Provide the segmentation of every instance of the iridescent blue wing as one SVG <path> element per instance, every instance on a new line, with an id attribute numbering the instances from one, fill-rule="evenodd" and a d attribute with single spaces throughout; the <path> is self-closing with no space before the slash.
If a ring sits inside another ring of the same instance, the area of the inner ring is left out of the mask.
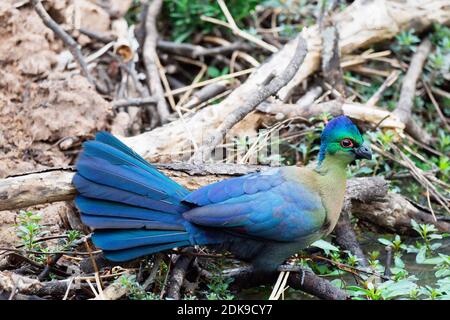
<path id="1" fill-rule="evenodd" d="M 199 225 L 218 228 L 260 238 L 282 241 L 293 241 L 308 235 L 320 229 L 325 219 L 326 214 L 318 193 L 285 175 L 282 169 L 273 169 L 267 171 L 221 181 L 207 186 L 191 193 L 182 200 L 189 203 L 199 206 L 182 214 L 186 220 Z"/>

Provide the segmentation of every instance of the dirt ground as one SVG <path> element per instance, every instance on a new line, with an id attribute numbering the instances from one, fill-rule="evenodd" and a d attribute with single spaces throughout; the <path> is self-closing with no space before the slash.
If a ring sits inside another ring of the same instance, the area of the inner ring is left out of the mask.
<path id="1" fill-rule="evenodd" d="M 59 72 L 60 65 L 67 52 L 63 50 L 62 42 L 54 36 L 52 31 L 47 28 L 31 7 L 15 8 L 13 0 L 2 0 L 0 6 L 0 178 L 16 174 L 39 169 L 69 165 L 74 163 L 80 142 L 90 137 L 97 131 L 107 129 L 112 117 L 110 104 L 92 87 L 85 78 L 74 72 Z M 61 223 L 60 215 L 64 215 L 70 208 L 62 202 L 30 209 L 39 211 L 43 218 L 43 223 L 53 225 L 56 233 Z M 0 246 L 8 245 L 16 241 L 13 224 L 17 212 L 4 212 L 0 213 Z M 98 23 L 90 26 L 101 30 L 104 20 L 98 19 L 98 14 L 89 19 L 97 19 Z M 64 8 L 64 1 L 52 1 L 53 9 Z"/>

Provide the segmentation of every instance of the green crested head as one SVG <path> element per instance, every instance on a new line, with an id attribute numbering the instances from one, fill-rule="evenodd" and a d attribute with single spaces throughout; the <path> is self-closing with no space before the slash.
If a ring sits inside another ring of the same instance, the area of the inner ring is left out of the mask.
<path id="1" fill-rule="evenodd" d="M 356 159 L 366 158 L 367 159 L 371 159 L 371 150 L 365 142 L 357 126 L 346 116 L 339 116 L 328 122 L 321 135 L 321 143 L 319 155 L 319 165 L 325 158 L 330 157 L 347 165 Z"/>

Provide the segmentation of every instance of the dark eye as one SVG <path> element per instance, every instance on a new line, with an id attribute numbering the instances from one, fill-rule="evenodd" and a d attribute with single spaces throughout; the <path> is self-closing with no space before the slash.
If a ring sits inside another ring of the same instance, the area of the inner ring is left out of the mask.
<path id="1" fill-rule="evenodd" d="M 343 148 L 350 148 L 354 146 L 353 141 L 350 139 L 342 139 L 340 143 Z"/>

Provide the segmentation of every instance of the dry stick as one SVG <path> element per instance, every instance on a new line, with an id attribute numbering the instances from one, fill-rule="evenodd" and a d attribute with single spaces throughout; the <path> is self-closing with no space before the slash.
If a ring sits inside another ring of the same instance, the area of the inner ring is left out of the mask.
<path id="1" fill-rule="evenodd" d="M 133 98 L 117 100 L 112 102 L 112 108 L 117 109 L 121 107 L 136 106 L 145 106 L 157 104 L 157 100 L 153 97 L 146 97 L 142 98 Z"/>
<path id="2" fill-rule="evenodd" d="M 410 171 L 413 176 L 419 183 L 423 184 L 426 188 L 430 190 L 437 202 L 439 202 L 448 213 L 450 213 L 450 209 L 448 205 L 449 200 L 444 197 L 446 196 L 441 195 L 434 185 L 430 182 L 422 172 L 422 170 L 417 167 L 414 162 L 407 157 L 397 146 L 391 144 L 391 146 L 401 157 L 406 166 Z"/>
<path id="3" fill-rule="evenodd" d="M 180 255 L 178 257 L 174 267 L 172 270 L 169 281 L 168 280 L 167 298 L 178 300 L 181 298 L 180 293 L 186 274 L 191 263 L 194 259 L 194 256 Z"/>
<path id="4" fill-rule="evenodd" d="M 235 110 L 227 116 L 219 128 L 206 139 L 206 143 L 196 151 L 194 155 L 191 159 L 193 163 L 199 163 L 204 162 L 214 149 L 222 140 L 225 136 L 227 131 L 244 118 L 248 114 L 252 111 L 262 102 L 282 88 L 287 83 L 291 80 L 302 63 L 307 53 L 307 47 L 306 42 L 300 34 L 298 37 L 298 44 L 293 57 L 284 71 L 280 75 L 276 76 L 272 79 L 266 79 L 269 83 L 264 83 L 257 87 L 253 95 L 245 102 L 243 106 Z"/>
<path id="5" fill-rule="evenodd" d="M 173 90 L 170 92 L 165 94 L 168 95 L 170 94 L 175 95 L 180 94 L 185 92 L 189 90 L 205 86 L 210 84 L 219 82 L 221 81 L 230 79 L 245 75 L 251 73 L 256 69 L 254 68 L 251 68 L 247 69 L 232 73 L 224 75 L 211 79 L 210 79 L 193 84 L 188 86 Z"/>
<path id="6" fill-rule="evenodd" d="M 51 271 L 53 267 L 54 267 L 64 254 L 63 252 L 58 252 L 47 258 L 47 262 L 43 271 L 39 274 L 38 279 L 39 281 L 43 281 L 46 277 L 47 278 Z M 87 241 L 87 239 L 91 236 L 86 236 L 82 238 L 73 242 L 70 247 L 75 248 L 82 243 Z"/>
<path id="7" fill-rule="evenodd" d="M 227 85 L 230 83 L 227 81 L 220 81 L 222 82 L 214 83 L 204 87 L 195 93 L 193 95 L 184 105 L 183 107 L 186 108 L 193 108 L 206 101 L 213 98 L 227 90 Z"/>
<path id="8" fill-rule="evenodd" d="M 350 219 L 348 210 L 343 209 L 337 224 L 333 232 L 337 238 L 335 240 L 339 246 L 350 251 L 353 254 L 359 259 L 359 264 L 363 267 L 367 267 L 368 263 L 363 251 L 357 240 L 355 232 L 352 227 Z"/>
<path id="9" fill-rule="evenodd" d="M 427 93 L 438 114 L 447 130 L 448 131 L 450 132 L 450 126 L 445 116 L 440 108 L 438 103 L 435 98 L 432 92 L 432 90 L 427 82 L 428 81 L 422 80 L 422 82 Z"/>
<path id="10" fill-rule="evenodd" d="M 289 287 L 309 293 L 321 299 L 334 300 L 344 300 L 348 298 L 348 296 L 345 292 L 333 285 L 327 280 L 316 275 L 310 271 L 305 269 L 300 273 L 291 273 L 287 283 Z M 269 273 L 255 273 L 251 267 L 244 267 L 230 270 L 226 270 L 224 276 L 234 278 L 232 285 L 232 288 L 237 288 L 242 289 L 254 287 L 261 285 L 273 284 L 277 280 L 278 274 L 277 272 Z"/>
<path id="11" fill-rule="evenodd" d="M 52 19 L 43 6 L 40 0 L 31 0 L 35 10 L 42 20 L 44 24 L 54 32 L 64 43 L 69 49 L 75 59 L 79 65 L 81 70 L 81 74 L 86 77 L 91 84 L 95 85 L 94 79 L 92 77 L 89 73 L 88 68 L 77 42 L 67 33 Z"/>
<path id="12" fill-rule="evenodd" d="M 90 55 L 86 57 L 85 62 L 89 64 L 90 63 L 91 63 L 105 54 L 114 46 L 114 42 L 110 42 L 106 44 L 101 48 L 95 52 Z M 76 68 L 76 64 L 75 63 L 71 63 L 67 65 L 67 69 L 71 70 L 72 69 Z"/>
<path id="13" fill-rule="evenodd" d="M 334 26 L 330 26 L 321 31 L 322 41 L 322 69 L 324 76 L 325 80 L 330 83 L 332 87 L 338 91 L 342 97 L 346 96 L 345 84 L 344 82 L 342 69 L 340 65 L 339 42 L 339 36 L 337 28 Z"/>
<path id="14" fill-rule="evenodd" d="M 157 111 L 163 124 L 168 122 L 170 114 L 169 108 L 166 102 L 157 63 L 157 56 L 156 47 L 158 35 L 156 24 L 156 19 L 162 7 L 162 0 L 153 0 L 149 6 L 145 22 L 146 35 L 143 48 L 143 57 L 145 68 L 147 72 L 147 84 L 151 93 L 157 100 Z"/>
<path id="15" fill-rule="evenodd" d="M 245 51 L 250 51 L 252 47 L 241 42 L 236 42 L 221 46 L 217 47 L 213 47 L 209 48 L 198 45 L 194 45 L 185 43 L 179 43 L 161 40 L 159 40 L 157 44 L 158 49 L 179 55 L 186 55 L 192 58 L 196 58 L 204 56 L 212 56 L 220 54 L 227 54 L 231 53 L 236 50 Z"/>
<path id="16" fill-rule="evenodd" d="M 107 43 L 111 42 L 116 40 L 117 38 L 116 36 L 112 34 L 99 32 L 91 30 L 85 29 L 87 28 L 79 28 L 78 30 L 80 33 L 85 35 L 91 38 L 100 42 Z"/>
<path id="17" fill-rule="evenodd" d="M 162 255 L 161 253 L 157 253 L 155 256 L 152 268 L 148 277 L 142 285 L 145 291 L 146 289 L 147 291 L 150 286 L 150 285 L 154 283 L 157 273 L 159 270 L 160 264 L 162 260 Z"/>
<path id="18" fill-rule="evenodd" d="M 398 78 L 400 74 L 400 70 L 394 70 L 386 79 L 383 83 L 378 89 L 366 103 L 366 105 L 371 107 L 375 106 L 381 97 L 385 90 L 395 83 L 395 82 Z"/>
<path id="19" fill-rule="evenodd" d="M 431 43 L 429 39 L 425 39 L 419 46 L 414 54 L 407 72 L 404 78 L 400 94 L 400 97 L 396 108 L 393 113 L 406 125 L 406 131 L 416 139 L 424 143 L 429 143 L 431 139 L 427 132 L 422 129 L 414 120 L 412 117 L 412 110 L 414 103 L 414 99 L 416 92 L 416 88 L 417 82 L 422 72 L 423 67 L 431 49 Z"/>
<path id="20" fill-rule="evenodd" d="M 224 1 L 222 0 L 217 0 L 218 3 L 228 22 L 229 23 L 225 23 L 219 19 L 220 24 L 225 26 L 231 29 L 236 35 L 254 43 L 263 48 L 274 53 L 278 51 L 278 48 L 265 42 L 262 40 L 240 29 L 235 22 Z M 217 23 L 217 19 L 202 16 L 201 19 L 207 21 L 209 20 L 210 22 Z"/>
<path id="21" fill-rule="evenodd" d="M 233 52 L 230 63 L 230 71 L 234 70 L 232 63 L 233 64 L 234 64 L 233 60 L 236 60 L 237 57 L 239 57 L 250 64 L 251 65 L 255 67 L 259 66 L 260 64 L 254 57 L 245 52 L 244 52 L 237 50 Z M 205 41 L 220 45 L 222 47 L 226 47 L 232 45 L 232 43 L 222 38 L 220 38 L 212 36 L 206 36 L 202 39 Z M 250 45 L 249 48 L 251 48 Z"/>
<path id="22" fill-rule="evenodd" d="M 434 86 L 431 87 L 432 92 L 433 92 L 438 95 L 444 98 L 449 99 L 450 99 L 450 93 Z"/>
<path id="23" fill-rule="evenodd" d="M 390 277 L 391 275 L 392 254 L 392 247 L 388 246 L 385 247 L 386 255 L 386 259 L 384 275 L 386 277 Z"/>

